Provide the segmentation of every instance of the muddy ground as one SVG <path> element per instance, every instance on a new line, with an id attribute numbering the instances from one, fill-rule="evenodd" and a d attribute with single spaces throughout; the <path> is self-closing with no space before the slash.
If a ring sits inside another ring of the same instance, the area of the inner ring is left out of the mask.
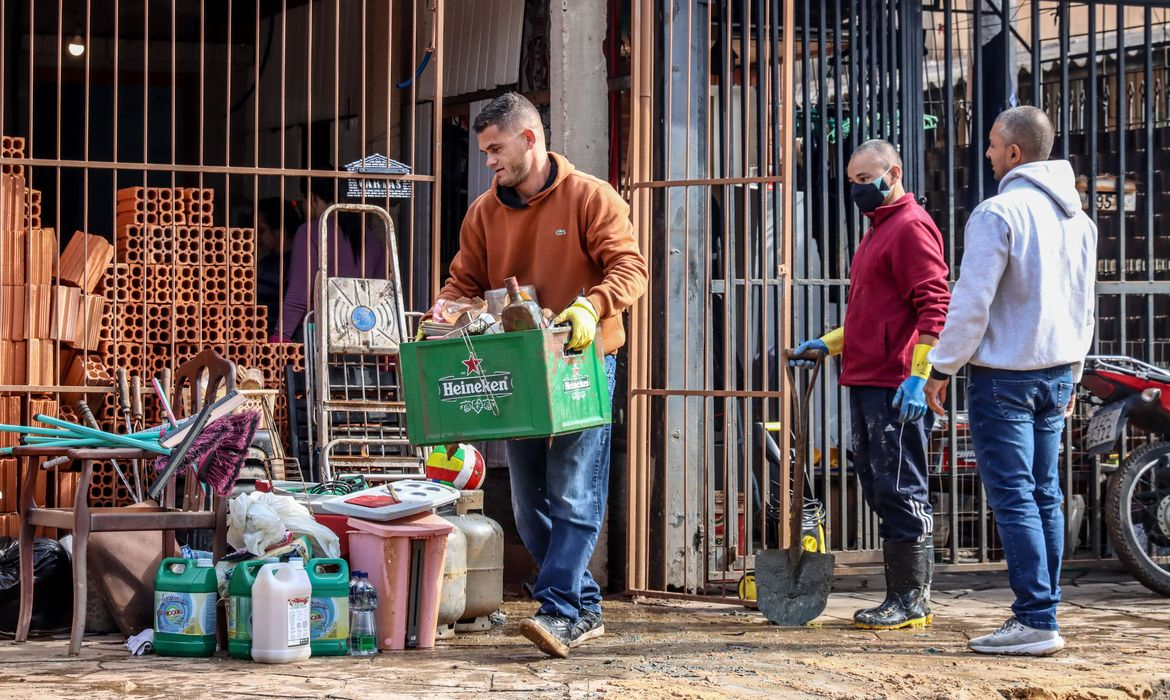
<path id="1" fill-rule="evenodd" d="M 672 698 L 682 700 L 725 698 L 1012 698 L 1049 699 L 1170 698 L 1170 600 L 1158 597 L 1118 572 L 1082 571 L 1066 583 L 1061 622 L 1069 645 L 1063 653 L 1042 660 L 978 656 L 966 651 L 966 640 L 1000 625 L 1011 599 L 1003 574 L 943 576 L 935 594 L 936 623 L 926 630 L 873 633 L 853 629 L 847 624 L 854 609 L 877 602 L 882 584 L 857 578 L 840 581 L 825 613 L 813 626 L 785 630 L 767 624 L 758 614 L 739 607 L 684 602 L 619 599 L 605 604 L 607 635 L 578 649 L 568 661 L 546 659 L 515 633 L 516 621 L 533 609 L 530 601 L 506 602 L 507 623 L 487 633 L 461 636 L 430 651 L 384 653 L 373 659 L 315 658 L 303 663 L 267 666 L 222 658 L 188 660 L 129 656 L 117 637 L 88 638 L 80 658 L 67 658 L 64 637 L 44 638 L 22 645 L 0 640 L 0 696 L 8 698 L 199 698 L 224 697 L 373 699 L 378 698 Z"/>

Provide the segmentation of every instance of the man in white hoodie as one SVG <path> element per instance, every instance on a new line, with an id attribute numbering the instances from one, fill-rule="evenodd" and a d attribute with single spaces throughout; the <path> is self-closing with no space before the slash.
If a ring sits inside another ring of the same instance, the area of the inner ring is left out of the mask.
<path id="1" fill-rule="evenodd" d="M 1061 432 L 1074 404 L 1074 390 L 1093 336 L 1097 232 L 1094 224 L 1083 212 L 1069 161 L 1048 159 L 1054 140 L 1053 127 L 1043 111 L 1027 105 L 1002 112 L 991 129 L 987 154 L 999 185 L 999 193 L 976 207 L 966 225 L 962 264 L 938 345 L 928 355 L 934 369 L 925 389 L 928 405 L 941 416 L 949 378 L 968 364 L 967 405 L 977 463 L 1007 559 L 1010 584 L 1016 596 L 1011 617 L 994 633 L 970 640 L 969 647 L 980 654 L 1051 655 L 1065 646 L 1056 620 L 1064 531 L 1058 461 Z"/>

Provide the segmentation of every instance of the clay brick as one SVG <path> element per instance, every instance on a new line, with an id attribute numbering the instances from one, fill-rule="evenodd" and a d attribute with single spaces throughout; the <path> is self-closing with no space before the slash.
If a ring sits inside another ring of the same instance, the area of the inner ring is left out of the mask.
<path id="1" fill-rule="evenodd" d="M 112 376 L 104 365 L 104 360 L 96 354 L 83 352 L 63 347 L 59 358 L 61 369 L 60 386 L 110 386 L 112 382 Z M 72 406 L 84 396 L 79 393 L 63 392 L 60 396 L 61 405 Z"/>
<path id="2" fill-rule="evenodd" d="M 93 292 L 114 256 L 114 248 L 104 238 L 79 231 L 74 234 L 61 256 L 59 267 L 59 281 L 79 287 L 87 294 Z"/>
<path id="3" fill-rule="evenodd" d="M 70 508 L 75 506 L 75 498 L 81 474 L 73 472 L 60 472 L 57 477 L 55 506 L 61 508 Z"/>
<path id="4" fill-rule="evenodd" d="M 0 229 L 0 279 L 3 279 L 4 284 L 15 285 L 21 285 L 27 283 L 27 234 L 24 230 L 6 229 Z"/>
<path id="5" fill-rule="evenodd" d="M 102 331 L 102 325 L 111 321 L 106 315 L 106 302 L 103 296 L 94 294 L 84 294 L 82 298 L 82 313 L 79 319 L 79 332 L 73 342 L 73 346 L 78 349 L 94 350 L 98 349 Z"/>
<path id="6" fill-rule="evenodd" d="M 28 337 L 29 321 L 27 312 L 28 300 L 28 288 L 23 286 L 2 285 L 0 289 L 0 339 L 9 340 L 21 340 Z"/>
<path id="7" fill-rule="evenodd" d="M 0 423 L 11 425 L 17 425 L 22 424 L 21 405 L 21 399 L 17 396 L 2 396 L 0 399 Z M 0 447 L 12 447 L 19 444 L 19 435 L 15 433 L 0 433 Z"/>
<path id="8" fill-rule="evenodd" d="M 76 342 L 81 327 L 82 299 L 81 290 L 76 287 L 53 285 L 51 289 L 51 302 L 49 338 L 68 343 Z"/>
<path id="9" fill-rule="evenodd" d="M 47 284 L 31 284 L 26 287 L 27 293 L 27 307 L 25 315 L 28 320 L 28 337 L 35 339 L 50 339 L 54 291 L 54 287 Z"/>
<path id="10" fill-rule="evenodd" d="M 185 327 L 182 323 L 178 310 L 170 305 L 164 306 L 146 305 L 145 310 L 144 324 L 145 336 L 145 341 L 149 344 L 169 345 L 173 339 L 177 339 L 177 331 L 181 328 Z"/>
<path id="11" fill-rule="evenodd" d="M 4 513 L 0 515 L 0 533 L 4 536 L 15 538 L 19 537 L 19 529 L 20 523 L 18 513 Z"/>
<path id="12" fill-rule="evenodd" d="M 146 236 L 145 231 L 147 227 L 143 224 L 135 225 L 127 225 L 119 221 L 115 238 L 116 250 L 116 257 L 119 262 L 134 264 L 139 264 L 143 263 Z"/>
<path id="13" fill-rule="evenodd" d="M 46 339 L 36 339 L 30 338 L 26 343 L 27 352 L 26 369 L 27 384 L 38 386 L 47 386 L 55 384 L 56 375 L 55 370 L 56 350 L 54 342 Z"/>
<path id="14" fill-rule="evenodd" d="M 49 228 L 31 228 L 28 233 L 27 241 L 28 251 L 26 270 L 27 282 L 31 284 L 51 284 L 54 266 L 58 249 L 58 244 L 54 229 Z"/>
<path id="15" fill-rule="evenodd" d="M 15 511 L 19 508 L 18 487 L 18 480 L 19 468 L 16 458 L 2 458 L 0 462 L 0 511 Z"/>
<path id="16" fill-rule="evenodd" d="M 0 384 L 11 385 L 27 385 L 27 378 L 26 365 L 27 341 L 0 341 Z"/>

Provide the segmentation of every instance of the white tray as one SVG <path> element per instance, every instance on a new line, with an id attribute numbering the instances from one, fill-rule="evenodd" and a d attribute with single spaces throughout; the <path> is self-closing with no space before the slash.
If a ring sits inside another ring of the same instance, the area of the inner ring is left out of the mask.
<path id="1" fill-rule="evenodd" d="M 404 480 L 384 484 L 346 495 L 329 497 L 320 503 L 326 512 L 376 521 L 389 521 L 429 511 L 455 502 L 460 496 L 460 491 L 440 483 L 422 480 Z M 390 495 L 399 502 L 377 507 L 369 507 L 348 502 L 356 497 Z"/>

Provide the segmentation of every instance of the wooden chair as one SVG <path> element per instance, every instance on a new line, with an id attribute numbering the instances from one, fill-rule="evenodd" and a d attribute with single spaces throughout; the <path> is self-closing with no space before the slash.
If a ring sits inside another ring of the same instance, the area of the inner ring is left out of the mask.
<path id="1" fill-rule="evenodd" d="M 79 655 L 86 622 L 87 554 L 90 533 L 99 532 L 161 531 L 164 556 L 174 556 L 175 530 L 210 529 L 214 531 L 213 558 L 218 561 L 226 551 L 226 522 L 227 500 L 211 494 L 205 499 L 199 480 L 189 471 L 185 476 L 185 496 L 180 507 L 175 507 L 176 489 L 174 478 L 167 486 L 160 504 L 149 502 L 132 507 L 91 507 L 88 502 L 95 462 L 113 459 L 125 463 L 141 459 L 151 464 L 157 455 L 151 452 L 118 448 L 72 449 L 37 447 L 18 447 L 13 451 L 24 467 L 23 487 L 20 498 L 20 569 L 21 595 L 16 641 L 27 641 L 33 610 L 33 535 L 36 527 L 64 529 L 73 532 L 73 608 L 72 631 L 68 649 L 70 655 Z M 208 348 L 180 367 L 176 373 L 173 406 L 177 414 L 189 406 L 189 415 L 195 415 L 206 402 L 214 402 L 221 385 L 229 392 L 235 388 L 235 365 Z M 64 469 L 81 471 L 72 508 L 43 508 L 32 502 L 39 467 L 35 458 L 68 455 L 72 460 Z M 200 397 L 198 390 L 202 376 L 206 376 L 206 393 Z"/>

